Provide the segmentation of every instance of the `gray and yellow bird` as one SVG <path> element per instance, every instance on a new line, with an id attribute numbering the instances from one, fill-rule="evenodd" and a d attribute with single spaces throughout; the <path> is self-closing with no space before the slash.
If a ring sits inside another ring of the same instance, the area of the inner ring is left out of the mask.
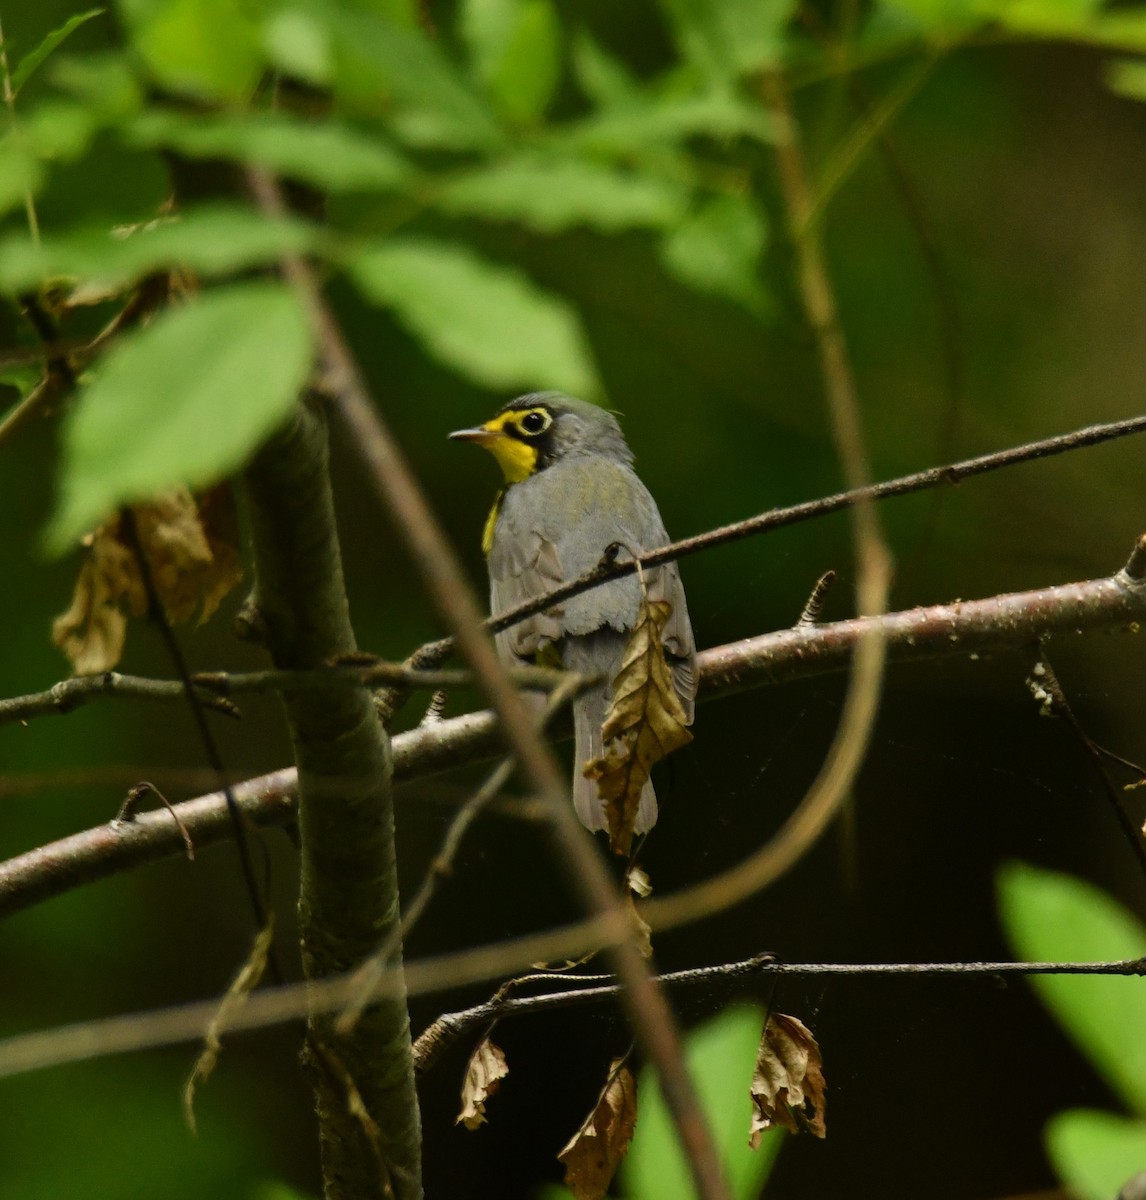
<path id="1" fill-rule="evenodd" d="M 670 541 L 652 496 L 633 470 L 633 457 L 614 415 L 597 406 L 550 391 L 515 398 L 482 426 L 451 433 L 451 438 L 475 442 L 493 453 L 506 479 L 486 523 L 483 539 L 491 583 L 491 611 L 496 614 L 542 594 L 595 568 L 612 546 L 618 558 L 636 557 Z M 584 592 L 497 635 L 498 654 L 507 665 L 532 664 L 557 652 L 567 670 L 600 676 L 603 683 L 580 696 L 574 704 L 575 744 L 573 795 L 578 818 L 592 831 L 608 828 L 605 810 L 595 782 L 583 776 L 584 763 L 602 754 L 602 729 L 630 631 L 638 619 L 643 584 L 635 573 Z M 677 694 L 691 725 L 697 680 L 695 642 L 677 566 L 672 562 L 643 573 L 648 599 L 666 601 L 672 608 L 661 641 Z M 634 832 L 645 833 L 657 821 L 657 798 L 650 782 L 641 795 Z"/>

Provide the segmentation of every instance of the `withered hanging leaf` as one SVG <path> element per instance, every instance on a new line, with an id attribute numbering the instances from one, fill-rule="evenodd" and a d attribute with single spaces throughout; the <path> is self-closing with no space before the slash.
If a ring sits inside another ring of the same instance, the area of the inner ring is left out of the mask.
<path id="1" fill-rule="evenodd" d="M 508 1065 L 503 1051 L 486 1036 L 478 1045 L 469 1059 L 461 1092 L 462 1106 L 454 1124 L 463 1123 L 468 1130 L 475 1130 L 486 1122 L 485 1105 L 489 1098 L 499 1090 L 501 1080 L 508 1075 Z"/>
<path id="2" fill-rule="evenodd" d="M 194 1110 L 194 1102 L 197 1085 L 207 1080 L 215 1068 L 222 1048 L 221 1034 L 229 1020 L 246 1001 L 259 982 L 266 968 L 273 937 L 273 919 L 269 918 L 267 924 L 256 936 L 250 954 L 228 989 L 205 1033 L 203 1050 L 197 1060 L 184 1088 L 183 1099 L 185 1117 L 192 1132 L 197 1132 Z"/>
<path id="3" fill-rule="evenodd" d="M 637 1118 L 637 1097 L 635 1076 L 620 1058 L 611 1063 L 607 1080 L 590 1115 L 557 1157 L 565 1166 L 565 1183 L 577 1200 L 601 1200 L 605 1195 L 632 1138 Z"/>
<path id="4" fill-rule="evenodd" d="M 691 740 L 685 712 L 676 692 L 660 638 L 672 611 L 671 603 L 644 598 L 624 652 L 622 664 L 613 685 L 613 697 L 602 730 L 605 754 L 584 765 L 584 776 L 597 781 L 599 795 L 605 803 L 611 847 L 618 855 L 628 855 L 642 792 L 655 763 Z"/>
<path id="5" fill-rule="evenodd" d="M 200 622 L 207 620 L 243 574 L 237 548 L 238 532 L 230 489 L 223 485 L 206 492 L 198 500 L 185 488 L 176 488 L 147 503 L 132 506 L 137 526 L 154 581 L 170 622 L 180 624 L 200 612 Z"/>
<path id="6" fill-rule="evenodd" d="M 70 659 L 76 675 L 96 674 L 114 668 L 122 653 L 128 614 L 139 616 L 146 612 L 146 598 L 133 553 L 118 537 L 118 518 L 101 526 L 85 539 L 86 553 L 78 575 L 70 608 L 53 621 L 52 641 Z"/>
<path id="7" fill-rule="evenodd" d="M 806 1130 L 821 1138 L 825 1137 L 825 1082 L 820 1049 L 812 1033 L 796 1018 L 781 1014 L 773 1014 L 768 1017 L 760 1042 L 750 1091 L 754 1107 L 749 1142 L 751 1149 L 759 1148 L 763 1132 L 778 1125 L 794 1133 Z"/>
<path id="8" fill-rule="evenodd" d="M 237 520 L 231 490 L 222 484 L 195 497 L 186 488 L 177 488 L 149 502 L 132 506 L 139 538 L 146 554 L 150 571 L 170 622 L 183 623 L 199 611 L 201 622 L 207 620 L 242 576 Z M 52 640 L 71 660 L 75 674 L 94 674 L 114 668 L 122 653 L 128 616 L 142 616 L 147 610 L 146 592 L 135 555 L 117 514 L 85 538 L 87 553 L 78 574 L 71 607 L 53 623 Z"/>

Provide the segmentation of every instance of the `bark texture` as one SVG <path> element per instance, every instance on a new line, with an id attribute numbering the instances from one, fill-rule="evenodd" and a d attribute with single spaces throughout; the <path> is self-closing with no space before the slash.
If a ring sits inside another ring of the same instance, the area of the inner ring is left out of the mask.
<path id="1" fill-rule="evenodd" d="M 301 868 L 299 911 L 303 967 L 308 978 L 317 979 L 349 970 L 374 950 L 399 923 L 392 797 L 391 745 L 365 689 L 334 687 L 283 692 L 298 773 Z M 345 592 L 329 477 L 326 425 L 318 409 L 302 405 L 288 427 L 262 449 L 244 475 L 251 511 L 257 581 L 253 621 L 277 668 L 313 668 L 356 649 Z M 316 1099 L 326 1200 L 371 1200 L 392 1194 L 403 1200 L 420 1198 L 420 1127 L 405 995 L 391 995 L 365 1011 L 352 1035 L 336 1036 L 330 1016 L 310 1018 L 304 1057 Z"/>

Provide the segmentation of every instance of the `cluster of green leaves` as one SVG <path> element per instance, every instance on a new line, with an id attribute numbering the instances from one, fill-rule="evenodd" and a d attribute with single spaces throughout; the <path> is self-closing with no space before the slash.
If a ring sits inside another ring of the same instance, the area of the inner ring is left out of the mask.
<path id="1" fill-rule="evenodd" d="M 115 299 L 153 271 L 179 270 L 213 286 L 127 335 L 90 372 L 92 381 L 65 426 L 62 501 L 49 541 L 62 549 L 113 507 L 162 482 L 204 485 L 235 466 L 288 410 L 313 352 L 303 317 L 281 283 L 253 291 L 235 275 L 272 266 L 283 254 L 308 254 L 350 281 L 366 302 L 388 310 L 435 357 L 480 385 L 500 391 L 548 386 L 598 398 L 604 389 L 576 309 L 511 265 L 477 250 L 481 225 L 515 226 L 542 238 L 584 228 L 605 236 L 637 230 L 656 240 L 665 273 L 686 285 L 766 316 L 760 265 L 769 223 L 752 175 L 753 150 L 778 132 L 758 93 L 761 73 L 779 67 L 807 79 L 920 47 L 945 48 L 991 24 L 1022 36 L 1065 36 L 1146 49 L 1146 9 L 1102 9 L 1099 0 L 880 0 L 846 52 L 795 31 L 794 0 L 660 0 L 648 18 L 662 21 L 673 49 L 659 73 L 638 75 L 583 28 L 564 25 L 553 0 L 461 0 L 453 26 L 431 30 L 414 0 L 118 0 L 125 44 L 98 54 L 70 55 L 65 41 L 80 25 L 109 20 L 101 10 L 81 11 L 13 64 L 10 126 L 0 142 L 0 217 L 12 231 L 0 238 L 0 292 L 65 294 L 72 285 Z M 19 229 L 60 170 L 97 172 L 109 144 L 122 153 L 236 165 L 228 188 L 211 208 L 185 205 L 171 217 L 141 211 L 137 226 L 109 231 L 95 207 L 65 228 Z M 241 171 L 252 167 L 307 185 L 334 199 L 327 220 L 268 220 L 245 200 Z M 224 315 L 249 310 L 258 297 L 269 306 L 265 318 L 227 323 Z M 1140 64 L 1120 67 L 1119 86 L 1141 90 Z M 244 419 L 219 419 L 219 394 L 227 394 Z M 119 470 L 147 454 L 148 469 Z"/>
<path id="2" fill-rule="evenodd" d="M 1048 1154 L 1065 1185 L 1082 1200 L 1110 1200 L 1132 1176 L 1146 1168 L 1146 1047 L 1138 1035 L 1146 1020 L 1146 998 L 1140 977 L 1098 976 L 1038 976 L 1033 982 L 1041 997 L 1133 1116 L 1088 1109 L 1069 1110 L 1053 1118 L 1045 1133 Z M 1004 925 L 1021 958 L 1031 961 L 1118 961 L 1146 957 L 1146 928 L 1108 895 L 1075 878 L 1018 864 L 1004 871 L 1000 879 L 1000 902 Z"/>
<path id="3" fill-rule="evenodd" d="M 128 45 L 96 56 L 51 56 L 69 34 L 100 11 L 79 14 L 18 62 L 14 72 L 15 114 L 0 147 L 0 210 L 15 227 L 60 166 L 99 169 L 98 157 L 110 139 L 126 152 L 231 162 L 312 186 L 335 199 L 328 221 L 268 220 L 244 200 L 240 174 L 229 198 L 113 231 L 82 217 L 72 228 L 14 229 L 0 241 L 0 291 L 65 294 L 73 287 L 115 300 L 152 272 L 176 270 L 214 284 L 127 335 L 97 365 L 67 424 L 61 505 L 48 540 L 60 550 L 113 507 L 166 483 L 204 484 L 233 468 L 289 409 L 313 352 L 303 316 L 283 285 L 234 283 L 235 274 L 273 265 L 283 254 L 307 253 L 348 278 L 368 302 L 389 309 L 431 354 L 491 390 L 555 387 L 594 397 L 603 391 L 588 342 L 574 308 L 508 263 L 492 261 L 473 246 L 474 222 L 512 223 L 544 236 L 584 227 L 606 235 L 641 228 L 660 238 L 665 269 L 688 284 L 764 311 L 757 267 L 767 225 L 742 173 L 722 168 L 720 156 L 732 143 L 769 139 L 773 125 L 746 83 L 776 59 L 791 0 L 759 4 L 722 0 L 699 23 L 691 7 L 665 2 L 684 55 L 655 80 L 640 80 L 582 30 L 563 29 L 552 0 L 467 0 L 453 30 L 429 31 L 408 0 L 271 0 L 252 6 L 225 0 L 122 0 L 119 11 Z M 287 78 L 322 95 L 319 113 L 276 103 L 276 81 Z M 22 91 L 37 70 L 51 87 L 35 104 L 25 104 Z"/>

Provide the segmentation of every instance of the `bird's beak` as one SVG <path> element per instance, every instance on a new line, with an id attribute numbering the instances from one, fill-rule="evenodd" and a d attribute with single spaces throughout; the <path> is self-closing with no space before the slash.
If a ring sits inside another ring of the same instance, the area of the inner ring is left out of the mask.
<path id="1" fill-rule="evenodd" d="M 451 432 L 448 436 L 450 440 L 467 441 L 485 445 L 495 440 L 502 435 L 499 431 L 490 430 L 482 426 L 466 429 Z"/>

